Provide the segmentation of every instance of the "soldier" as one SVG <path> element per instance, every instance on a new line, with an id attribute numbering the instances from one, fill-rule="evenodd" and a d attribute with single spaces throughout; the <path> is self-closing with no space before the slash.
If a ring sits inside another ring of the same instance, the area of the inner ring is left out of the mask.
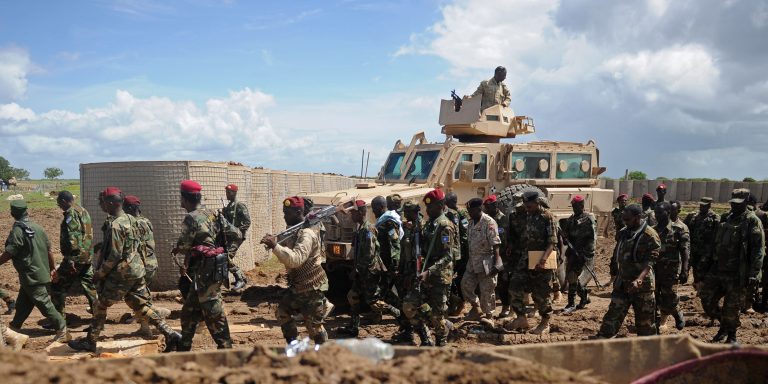
<path id="1" fill-rule="evenodd" d="M 566 254 L 566 280 L 568 284 L 568 302 L 563 312 L 570 313 L 577 309 L 581 309 L 590 303 L 589 290 L 585 287 L 591 276 L 585 268 L 594 268 L 594 259 L 597 228 L 596 217 L 591 213 L 585 212 L 585 201 L 583 196 L 577 195 L 571 199 L 572 208 L 574 213 L 565 221 L 561 232 L 569 245 Z M 578 293 L 580 300 L 578 306 L 575 305 L 575 298 Z"/>
<path id="2" fill-rule="evenodd" d="M 689 229 L 691 240 L 690 246 L 691 252 L 690 268 L 692 268 L 694 280 L 694 285 L 698 291 L 704 277 L 699 264 L 702 259 L 710 259 L 715 246 L 714 242 L 719 223 L 719 216 L 711 210 L 712 197 L 701 197 L 699 204 L 699 209 L 698 213 L 689 213 L 684 221 Z"/>
<path id="3" fill-rule="evenodd" d="M 489 214 L 482 212 L 483 200 L 479 198 L 473 198 L 468 201 L 467 208 L 471 219 L 468 232 L 470 254 L 466 270 L 461 283 L 463 295 L 472 307 L 468 317 L 491 320 L 495 307 L 496 276 L 503 268 L 500 252 L 501 241 L 500 236 L 500 231 L 495 220 Z M 479 288 L 480 294 L 480 301 L 474 291 Z"/>
<path id="4" fill-rule="evenodd" d="M 394 210 L 388 210 L 387 200 L 382 196 L 376 196 L 371 203 L 371 208 L 376 219 L 375 229 L 377 238 L 379 245 L 379 256 L 384 264 L 384 268 L 382 276 L 382 298 L 393 304 L 397 304 L 397 297 L 393 297 L 391 292 L 395 282 L 400 255 L 400 240 L 403 236 L 402 221 L 398 213 Z"/>
<path id="5" fill-rule="evenodd" d="M 508 219 L 509 226 L 507 232 L 507 248 L 505 253 L 502 257 L 502 261 L 505 269 L 499 273 L 497 285 L 497 294 L 500 298 L 502 307 L 498 318 L 507 318 L 510 313 L 510 291 L 512 288 L 510 284 L 510 278 L 521 257 L 525 253 L 522 242 L 522 237 L 525 231 L 527 219 L 527 213 L 522 198 L 522 192 L 518 192 L 512 195 L 513 211 L 508 214 Z"/>
<path id="6" fill-rule="evenodd" d="M 642 196 L 642 203 L 643 215 L 642 219 L 646 221 L 650 226 L 654 226 L 657 224 L 654 211 L 655 202 L 652 196 L 648 192 Z"/>
<path id="7" fill-rule="evenodd" d="M 540 323 L 531 333 L 538 334 L 545 334 L 549 332 L 552 310 L 552 282 L 554 278 L 554 270 L 545 268 L 547 259 L 551 257 L 556 257 L 554 250 L 558 243 L 557 236 L 557 224 L 553 216 L 544 205 L 548 206 L 545 198 L 539 195 L 538 191 L 528 191 L 523 194 L 523 200 L 528 214 L 525 231 L 522 236 L 522 243 L 524 251 L 515 267 L 510 280 L 510 296 L 511 306 L 517 316 L 509 326 L 514 330 L 527 330 L 529 326 L 525 311 L 524 298 L 524 292 L 530 291 L 536 308 L 542 318 Z M 529 258 L 533 255 L 540 258 L 538 262 L 533 261 L 529 264 Z M 529 269 L 529 265 L 535 266 Z"/>
<path id="8" fill-rule="evenodd" d="M 508 245 L 509 218 L 498 206 L 497 195 L 489 195 L 483 202 L 483 206 L 484 212 L 494 219 L 497 225 L 497 228 L 501 243 L 499 247 L 499 251 L 502 258 L 502 262 L 507 253 Z M 506 301 L 508 311 L 509 300 L 508 293 L 509 282 L 507 273 L 505 275 L 503 268 L 496 271 L 496 294 L 502 298 L 502 307 Z M 499 288 L 499 280 L 505 288 Z"/>
<path id="9" fill-rule="evenodd" d="M 0 298 L 6 305 L 6 312 L 2 314 L 8 315 L 12 315 L 14 311 L 16 306 L 16 302 L 10 294 L 5 290 L 1 288 L 0 289 Z"/>
<path id="10" fill-rule="evenodd" d="M 97 297 L 96 289 L 93 283 L 92 255 L 93 249 L 92 245 L 93 233 L 91 218 L 88 212 L 74 202 L 74 196 L 68 191 L 60 191 L 57 200 L 58 205 L 64 212 L 64 217 L 60 226 L 60 247 L 63 259 L 56 272 L 57 277 L 51 286 L 51 300 L 58 311 L 66 318 L 65 309 L 65 296 L 73 284 L 77 282 L 81 286 L 88 301 L 91 312 Z"/>
<path id="11" fill-rule="evenodd" d="M 667 192 L 667 186 L 663 183 L 658 185 L 655 191 L 656 191 L 657 198 L 655 203 L 657 204 L 661 202 L 665 201 L 665 197 Z"/>
<path id="12" fill-rule="evenodd" d="M 761 278 L 761 284 L 756 285 L 752 291 L 747 292 L 745 302 L 743 303 L 742 312 L 745 313 L 750 314 L 754 313 L 756 309 L 764 311 L 759 291 L 760 287 L 766 279 L 765 277 Z M 750 193 L 748 200 L 748 209 L 754 212 L 763 226 L 765 235 L 768 226 L 768 213 L 767 213 L 757 206 L 757 199 L 755 195 Z M 766 275 L 761 272 L 762 277 Z M 765 258 L 764 263 L 765 265 Z"/>
<path id="13" fill-rule="evenodd" d="M 398 215 L 398 216 L 402 217 L 403 212 L 402 207 L 402 197 L 398 194 L 393 194 L 386 197 L 387 210 L 391 211 L 395 211 Z"/>
<path id="14" fill-rule="evenodd" d="M 454 224 L 444 215 L 445 203 L 445 193 L 439 189 L 434 189 L 425 195 L 423 199 L 429 220 L 424 224 L 420 247 L 423 257 L 423 261 L 417 262 L 419 274 L 417 286 L 405 300 L 403 307 L 407 317 L 415 327 L 419 324 L 420 319 L 428 319 L 435 331 L 435 345 L 440 346 L 446 345 L 449 332 L 452 327 L 451 323 L 445 319 L 449 290 L 453 275 L 453 263 L 460 251 L 458 232 Z"/>
<path id="15" fill-rule="evenodd" d="M 172 253 L 186 255 L 181 274 L 191 281 L 191 286 L 185 297 L 180 316 L 182 328 L 178 351 L 191 351 L 193 339 L 200 321 L 204 321 L 218 349 L 232 348 L 232 342 L 221 294 L 221 286 L 229 278 L 226 269 L 229 258 L 222 246 L 225 242 L 219 236 L 215 214 L 201 205 L 201 185 L 193 180 L 186 180 L 180 183 L 180 205 L 187 213 L 182 223 L 182 232 Z"/>
<path id="16" fill-rule="evenodd" d="M 742 300 L 748 290 L 756 287 L 760 279 L 764 255 L 765 239 L 762 224 L 755 214 L 747 209 L 748 190 L 737 189 L 732 192 L 730 203 L 732 209 L 723 219 L 718 229 L 715 242 L 716 246 L 713 257 L 700 260 L 701 267 L 708 275 L 701 290 L 702 304 L 707 305 L 706 312 L 715 316 L 719 310 L 715 307 L 717 303 L 713 298 L 721 292 L 725 294 L 720 321 L 720 328 L 711 342 L 719 342 L 736 343 L 736 331 L 740 325 L 739 318 Z"/>
<path id="17" fill-rule="evenodd" d="M 617 202 L 618 206 L 614 208 L 611 213 L 611 216 L 613 220 L 615 235 L 614 237 L 617 238 L 619 232 L 624 225 L 622 217 L 624 209 L 626 208 L 627 204 L 629 198 L 627 194 L 621 193 L 617 198 Z M 608 227 L 606 224 L 604 235 L 607 237 L 608 231 Z"/>
<path id="18" fill-rule="evenodd" d="M 54 307 L 48 292 L 48 288 L 52 280 L 57 279 L 50 242 L 42 227 L 30 220 L 27 213 L 27 205 L 25 200 L 15 200 L 10 203 L 10 212 L 15 221 L 5 243 L 5 250 L 0 256 L 0 266 L 11 260 L 18 274 L 20 287 L 16 303 L 16 312 L 9 325 L 12 330 L 19 330 L 35 306 L 51 323 L 56 332 L 53 342 L 66 342 L 70 339 L 65 320 L 60 312 Z"/>
<path id="19" fill-rule="evenodd" d="M 238 230 L 234 233 L 226 238 L 226 247 L 229 260 L 228 268 L 235 278 L 235 282 L 232 288 L 235 292 L 240 291 L 247 285 L 247 280 L 244 274 L 234 261 L 237 251 L 246 238 L 246 233 L 250 226 L 251 221 L 246 203 L 236 200 L 238 190 L 238 186 L 234 184 L 228 184 L 225 188 L 225 193 L 229 203 L 222 212 L 226 221 Z"/>
<path id="20" fill-rule="evenodd" d="M 460 246 L 460 253 L 456 256 L 458 257 L 454 262 L 454 269 L 455 275 L 452 281 L 451 288 L 451 294 L 449 300 L 449 315 L 454 316 L 459 316 L 464 310 L 465 302 L 461 290 L 461 283 L 466 266 L 469 252 L 467 232 L 468 224 L 468 213 L 463 209 L 459 209 L 457 205 L 458 197 L 455 192 L 448 192 L 445 198 L 446 207 L 444 215 L 455 225 L 459 232 Z"/>
<path id="21" fill-rule="evenodd" d="M 108 187 L 100 195 L 101 209 L 109 215 L 102 227 L 104 240 L 99 255 L 99 259 L 93 281 L 97 284 L 98 296 L 93 309 L 93 316 L 87 337 L 68 342 L 71 349 L 96 352 L 96 343 L 105 325 L 108 308 L 122 300 L 135 312 L 139 312 L 151 322 L 165 337 L 165 353 L 175 350 L 182 336 L 170 328 L 151 306 L 151 299 L 144 280 L 145 270 L 138 248 L 140 240 L 135 219 L 122 211 L 123 195 L 118 188 Z"/>
<path id="22" fill-rule="evenodd" d="M 509 91 L 507 87 L 503 82 L 505 80 L 507 72 L 503 66 L 499 66 L 494 70 L 494 75 L 491 79 L 482 81 L 472 96 L 481 96 L 481 111 L 492 106 L 500 104 L 504 107 L 509 107 L 511 100 Z"/>
<path id="23" fill-rule="evenodd" d="M 360 323 L 361 302 L 364 302 L 379 315 L 388 312 L 396 318 L 400 317 L 400 311 L 383 300 L 384 290 L 388 282 L 386 274 L 387 268 L 380 255 L 380 244 L 378 239 L 377 228 L 366 220 L 367 209 L 365 201 L 357 199 L 354 203 L 354 208 L 350 213 L 352 221 L 358 225 L 353 241 L 354 257 L 354 267 L 352 281 L 352 287 L 349 291 L 347 296 L 351 309 L 351 321 L 349 326 L 340 328 L 339 332 L 355 337 L 358 336 Z"/>
<path id="24" fill-rule="evenodd" d="M 760 301 L 756 308 L 761 312 L 764 313 L 768 310 L 768 258 L 764 258 L 763 263 L 762 269 L 761 288 Z M 765 222 L 768 221 L 768 201 L 760 207 L 759 212 L 755 212 L 761 220 L 764 226 L 764 231 L 768 236 L 768 223 Z"/>
<path id="25" fill-rule="evenodd" d="M 625 318 L 630 307 L 634 309 L 636 330 L 639 337 L 657 334 L 654 312 L 655 308 L 653 267 L 658 258 L 661 245 L 658 234 L 647 222 L 642 219 L 643 211 L 639 205 L 633 204 L 625 208 L 623 215 L 625 227 L 620 231 L 618 240 L 610 266 L 611 276 L 614 282 L 610 305 L 603 318 L 601 326 L 596 338 L 613 338 L 618 332 Z"/>
<path id="26" fill-rule="evenodd" d="M 298 338 L 298 330 L 293 316 L 299 314 L 303 315 L 305 325 L 309 334 L 317 345 L 328 341 L 328 336 L 324 326 L 325 311 L 327 307 L 325 293 L 328 289 L 328 281 L 325 271 L 322 266 L 322 256 L 320 250 L 320 241 L 315 231 L 307 228 L 301 228 L 295 237 L 285 241 L 286 245 L 277 244 L 277 236 L 267 234 L 262 238 L 261 243 L 266 245 L 283 265 L 287 268 L 288 290 L 281 298 L 276 313 L 277 320 L 281 327 L 284 338 L 289 343 Z M 284 219 L 288 227 L 304 222 L 304 200 L 297 195 L 284 199 L 283 206 Z"/>
<path id="27" fill-rule="evenodd" d="M 403 224 L 404 234 L 401 240 L 401 255 L 399 269 L 399 273 L 401 284 L 398 288 L 404 303 L 409 296 L 417 295 L 420 293 L 414 291 L 417 285 L 418 272 L 417 267 L 417 260 L 421 255 L 421 250 L 420 245 L 422 232 L 422 225 L 420 215 L 420 207 L 417 202 L 407 200 L 403 206 L 403 211 L 404 219 Z M 431 338 L 429 334 L 429 329 L 422 318 L 417 317 L 413 324 L 409 318 L 408 322 L 409 326 L 402 331 L 394 341 L 401 342 L 414 342 L 413 335 L 414 325 L 421 341 L 421 346 L 429 346 L 433 345 Z M 405 304 L 403 310 L 405 315 Z"/>
<path id="28" fill-rule="evenodd" d="M 654 229 L 660 238 L 660 247 L 659 256 L 654 266 L 655 282 L 655 299 L 660 317 L 658 322 L 659 330 L 665 327 L 670 314 L 674 319 L 676 328 L 681 331 L 685 325 L 683 313 L 678 309 L 679 299 L 677 292 L 677 283 L 684 284 L 688 278 L 688 269 L 690 250 L 690 237 L 687 226 L 681 222 L 673 220 L 670 216 L 673 205 L 665 201 L 656 203 L 655 214 L 658 222 Z"/>

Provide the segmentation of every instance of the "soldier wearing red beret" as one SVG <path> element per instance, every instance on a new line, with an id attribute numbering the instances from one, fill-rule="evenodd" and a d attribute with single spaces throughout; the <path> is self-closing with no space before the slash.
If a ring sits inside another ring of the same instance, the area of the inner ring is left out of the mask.
<path id="1" fill-rule="evenodd" d="M 568 284 L 568 302 L 563 312 L 568 314 L 576 309 L 581 309 L 591 302 L 588 296 L 589 290 L 585 287 L 592 277 L 585 268 L 594 268 L 595 245 L 597 236 L 597 223 L 596 218 L 591 212 L 585 212 L 585 200 L 583 196 L 577 195 L 572 198 L 571 202 L 573 213 L 569 218 L 565 219 L 561 232 L 569 245 L 566 254 L 566 280 Z M 575 303 L 575 298 L 578 293 L 580 300 L 577 307 Z"/>
<path id="2" fill-rule="evenodd" d="M 654 210 L 656 202 L 653 197 L 650 193 L 646 193 L 642 196 L 642 200 L 641 200 L 643 212 L 642 218 L 647 222 L 649 226 L 655 226 L 657 223 Z"/>
<path id="3" fill-rule="evenodd" d="M 229 271 L 234 275 L 235 281 L 232 289 L 237 292 L 241 291 L 247 284 L 247 280 L 244 274 L 234 262 L 237 251 L 246 238 L 246 233 L 250 226 L 251 221 L 247 205 L 241 201 L 237 200 L 238 186 L 234 184 L 228 184 L 225 188 L 226 197 L 229 202 L 227 206 L 223 209 L 222 214 L 235 231 L 230 232 L 226 238 L 226 247 L 229 260 Z"/>

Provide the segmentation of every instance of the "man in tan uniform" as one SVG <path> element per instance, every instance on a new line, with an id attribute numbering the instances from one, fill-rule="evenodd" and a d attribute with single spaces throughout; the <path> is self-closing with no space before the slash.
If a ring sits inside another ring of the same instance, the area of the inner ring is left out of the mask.
<path id="1" fill-rule="evenodd" d="M 490 78 L 492 79 L 482 81 L 475 92 L 471 95 L 474 96 L 482 95 L 481 106 L 481 111 L 489 107 L 499 104 L 505 107 L 509 107 L 511 100 L 510 93 L 507 87 L 503 82 L 506 77 L 506 69 L 502 66 L 500 66 L 495 69 L 494 77 Z"/>

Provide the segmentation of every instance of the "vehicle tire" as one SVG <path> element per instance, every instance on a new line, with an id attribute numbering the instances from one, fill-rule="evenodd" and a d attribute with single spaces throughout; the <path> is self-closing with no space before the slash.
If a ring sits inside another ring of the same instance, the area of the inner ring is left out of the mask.
<path id="1" fill-rule="evenodd" d="M 501 209 L 505 212 L 512 208 L 513 196 L 515 193 L 520 192 L 534 191 L 537 192 L 542 196 L 546 196 L 546 191 L 545 191 L 538 187 L 527 184 L 517 184 L 506 187 L 498 193 L 498 200 Z"/>

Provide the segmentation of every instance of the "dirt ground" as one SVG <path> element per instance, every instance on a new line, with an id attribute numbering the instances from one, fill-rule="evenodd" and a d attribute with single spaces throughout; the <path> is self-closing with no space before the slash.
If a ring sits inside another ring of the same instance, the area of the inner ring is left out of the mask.
<path id="1" fill-rule="evenodd" d="M 271 268 L 272 272 L 266 273 L 257 269 L 249 272 L 250 287 L 241 295 L 225 294 L 225 306 L 230 324 L 233 329 L 233 339 L 236 346 L 283 346 L 284 342 L 274 314 L 277 302 L 285 285 L 285 279 L 280 268 Z M 556 302 L 551 334 L 543 337 L 527 334 L 486 332 L 475 322 L 467 322 L 459 318 L 453 318 L 457 330 L 455 339 L 449 344 L 451 350 L 466 350 L 478 346 L 535 343 L 584 339 L 596 333 L 610 301 L 610 290 L 591 287 L 593 292 L 591 304 L 585 310 L 578 310 L 568 316 L 560 313 L 565 304 L 565 299 Z M 672 323 L 663 333 L 686 332 L 696 339 L 709 340 L 716 332 L 718 328 L 703 317 L 700 303 L 691 284 L 680 287 L 681 306 L 686 316 L 686 329 L 677 332 Z M 738 332 L 739 342 L 743 344 L 765 344 L 768 340 L 768 316 L 757 313 L 742 316 L 742 326 Z M 106 339 L 119 338 L 140 338 L 132 333 L 139 327 L 135 324 L 127 324 L 123 321 L 129 311 L 124 303 L 110 308 L 107 326 L 103 335 Z M 74 336 L 82 336 L 90 316 L 86 311 L 86 302 L 83 295 L 69 297 L 67 302 L 68 322 Z M 26 350 L 34 352 L 43 351 L 53 334 L 39 327 L 42 315 L 35 309 L 21 331 L 31 336 Z M 46 230 L 57 254 L 60 213 L 58 209 L 37 209 L 30 212 L 31 217 Z M 175 299 L 176 291 L 154 293 L 155 305 L 171 309 L 170 326 L 180 330 L 179 313 L 181 306 Z M 608 262 L 613 246 L 613 240 L 601 238 L 598 244 L 596 271 L 602 283 L 608 283 Z M 383 324 L 362 326 L 361 337 L 372 336 L 388 340 L 398 328 L 393 318 L 385 317 Z M 16 293 L 18 287 L 17 275 L 11 264 L 7 263 L 0 268 L 0 286 Z M 194 343 L 194 350 L 215 350 L 215 344 L 202 325 Z M 349 319 L 348 314 L 332 314 L 326 325 L 331 338 L 336 338 L 336 328 L 347 323 Z M 633 336 L 633 317 L 631 311 L 618 337 Z M 9 217 L 0 219 L 0 234 L 7 235 L 13 220 Z M 11 319 L 7 316 L 1 316 L 6 325 Z"/>

